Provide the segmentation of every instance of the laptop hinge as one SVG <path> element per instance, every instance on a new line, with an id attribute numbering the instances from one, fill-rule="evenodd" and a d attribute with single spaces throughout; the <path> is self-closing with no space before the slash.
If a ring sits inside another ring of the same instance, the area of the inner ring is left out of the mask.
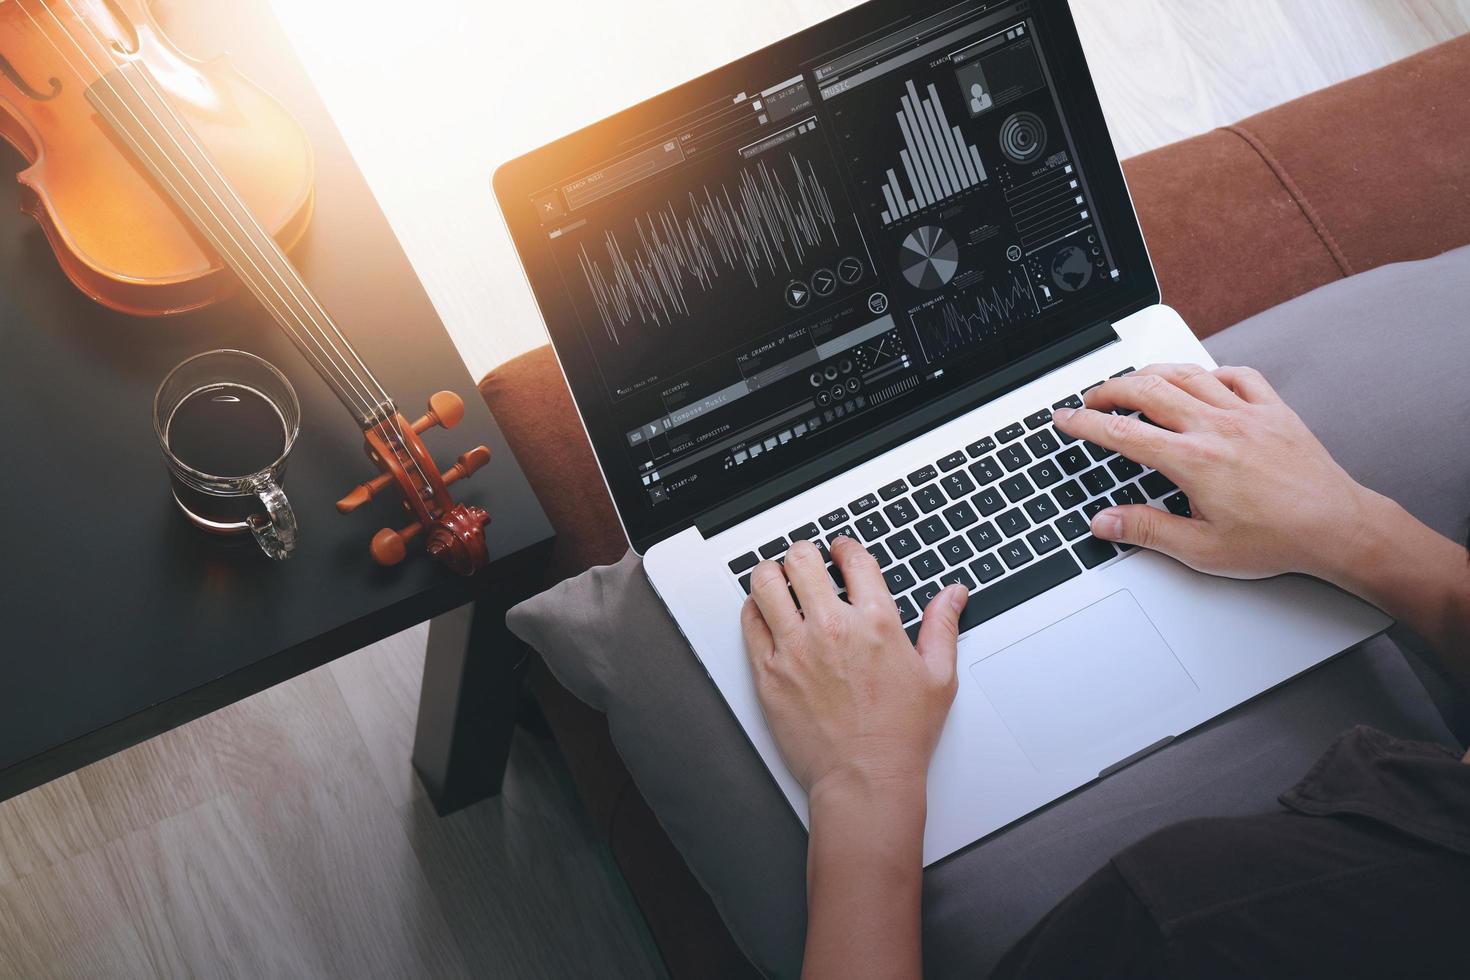
<path id="1" fill-rule="evenodd" d="M 698 516 L 694 523 L 706 539 L 736 525 L 789 498 L 1063 366 L 1119 340 L 1111 322 L 1100 322 L 1053 344 L 856 439 L 851 442 L 767 482 Z"/>

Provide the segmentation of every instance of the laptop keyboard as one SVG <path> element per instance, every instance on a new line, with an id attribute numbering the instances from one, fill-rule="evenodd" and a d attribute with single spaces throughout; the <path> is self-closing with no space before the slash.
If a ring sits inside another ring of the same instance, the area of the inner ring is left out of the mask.
<path id="1" fill-rule="evenodd" d="M 1150 503 L 1182 516 L 1190 516 L 1189 500 L 1166 476 L 1092 443 L 1073 439 L 1050 424 L 1054 408 L 1082 407 L 1082 396 L 1074 394 L 872 491 L 728 562 L 728 568 L 748 595 L 752 570 L 760 560 L 780 560 L 795 540 L 812 540 L 821 550 L 837 591 L 845 597 L 845 584 L 829 553 L 832 542 L 844 534 L 861 542 L 877 560 L 910 638 L 916 640 L 923 608 L 945 587 L 959 582 L 970 590 L 970 599 L 959 625 L 962 633 L 1132 549 L 1095 539 L 1090 533 L 1091 518 L 1111 505 Z"/>

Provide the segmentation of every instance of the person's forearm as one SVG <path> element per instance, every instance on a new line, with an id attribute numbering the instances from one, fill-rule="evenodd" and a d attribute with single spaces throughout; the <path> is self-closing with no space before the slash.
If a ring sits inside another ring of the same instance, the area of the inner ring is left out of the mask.
<path id="1" fill-rule="evenodd" d="M 1465 687 L 1470 688 L 1470 559 L 1465 548 L 1425 526 L 1392 500 L 1368 491 L 1361 526 L 1344 528 L 1348 541 L 1340 556 L 1320 576 L 1376 605 L 1425 640 Z"/>
<path id="2" fill-rule="evenodd" d="M 808 924 L 803 976 L 807 980 L 878 978 L 885 980 L 918 980 L 921 972 L 921 933 L 922 845 L 926 808 L 924 780 L 910 778 L 875 780 L 853 775 L 816 787 L 810 799 L 811 831 L 808 861 Z"/>

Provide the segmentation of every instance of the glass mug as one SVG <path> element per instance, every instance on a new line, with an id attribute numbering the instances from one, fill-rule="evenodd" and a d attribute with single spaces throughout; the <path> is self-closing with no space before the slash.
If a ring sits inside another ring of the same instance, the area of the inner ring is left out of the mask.
<path id="1" fill-rule="evenodd" d="M 287 459 L 299 432 L 300 404 L 290 383 L 274 366 L 254 355 L 239 350 L 216 350 L 193 356 L 173 369 L 161 384 L 154 399 L 153 422 L 171 479 L 174 500 L 192 523 L 206 531 L 227 536 L 251 532 L 265 554 L 277 560 L 290 556 L 298 538 L 296 517 L 282 489 Z"/>

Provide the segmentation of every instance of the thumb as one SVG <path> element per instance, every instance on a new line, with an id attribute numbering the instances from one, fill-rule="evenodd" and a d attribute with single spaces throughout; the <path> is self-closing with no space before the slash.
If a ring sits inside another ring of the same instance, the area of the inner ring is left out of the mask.
<path id="1" fill-rule="evenodd" d="M 955 671 L 956 654 L 960 617 L 968 601 L 968 591 L 963 585 L 954 585 L 947 588 L 934 598 L 925 609 L 915 650 L 930 664 L 932 669 L 947 676 Z"/>
<path id="2" fill-rule="evenodd" d="M 1188 564 L 1193 564 L 1202 558 L 1205 543 L 1198 521 L 1182 517 L 1145 505 L 1124 505 L 1110 508 L 1100 512 L 1093 518 L 1091 530 L 1098 539 L 1132 545 L 1166 554 Z"/>

